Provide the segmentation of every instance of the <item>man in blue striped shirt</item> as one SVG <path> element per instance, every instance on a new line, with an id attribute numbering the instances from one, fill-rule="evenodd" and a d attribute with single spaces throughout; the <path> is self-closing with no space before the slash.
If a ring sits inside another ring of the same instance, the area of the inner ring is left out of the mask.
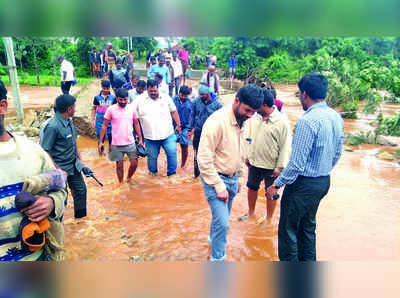
<path id="1" fill-rule="evenodd" d="M 268 188 L 266 195 L 270 201 L 279 188 L 286 184 L 282 197 L 281 206 L 281 212 L 278 230 L 278 253 L 281 261 L 316 261 L 315 239 L 316 215 L 320 201 L 328 192 L 330 185 L 330 173 L 341 156 L 344 132 L 344 123 L 338 113 L 329 107 L 325 101 L 328 85 L 327 79 L 321 73 L 311 73 L 302 77 L 298 84 L 300 92 L 300 101 L 305 112 L 296 125 L 293 136 L 292 151 L 289 163 L 272 186 Z"/>

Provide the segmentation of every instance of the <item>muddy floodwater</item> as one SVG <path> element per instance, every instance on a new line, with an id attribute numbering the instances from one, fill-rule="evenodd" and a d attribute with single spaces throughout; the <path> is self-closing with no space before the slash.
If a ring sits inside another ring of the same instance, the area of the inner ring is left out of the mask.
<path id="1" fill-rule="evenodd" d="M 167 261 L 171 260 L 205 261 L 208 247 L 207 239 L 211 214 L 199 179 L 193 179 L 193 152 L 190 146 L 188 161 L 184 169 L 178 169 L 176 177 L 166 178 L 166 159 L 163 153 L 159 157 L 159 176 L 148 177 L 145 159 L 140 159 L 139 166 L 132 183 L 116 187 L 115 165 L 105 157 L 98 157 L 95 140 L 79 137 L 78 144 L 85 164 L 90 167 L 104 184 L 102 189 L 92 180 L 86 180 L 88 188 L 88 218 L 77 220 L 73 219 L 72 200 L 70 196 L 64 219 L 65 231 L 66 259 L 70 261 L 83 260 Z M 382 147 L 371 145 L 359 146 L 354 152 L 343 152 L 342 157 L 332 173 L 331 188 L 328 195 L 322 200 L 317 217 L 317 252 L 319 260 L 400 260 L 400 167 L 398 163 L 376 159 L 376 155 Z M 241 192 L 234 200 L 228 237 L 227 254 L 229 259 L 235 261 L 250 261 L 277 260 L 277 232 L 279 217 L 279 203 L 274 218 L 269 222 L 258 223 L 257 219 L 265 215 L 265 202 L 264 191 L 260 190 L 256 210 L 256 219 L 243 222 L 236 221 L 238 217 L 247 211 L 247 189 L 244 184 Z M 286 104 L 285 108 L 293 124 L 301 116 L 302 110 L 293 95 L 296 86 L 280 86 L 278 95 Z M 346 127 L 363 127 L 363 121 L 346 121 Z M 180 164 L 180 153 L 178 149 L 178 164 Z M 129 164 L 125 160 L 125 172 Z"/>

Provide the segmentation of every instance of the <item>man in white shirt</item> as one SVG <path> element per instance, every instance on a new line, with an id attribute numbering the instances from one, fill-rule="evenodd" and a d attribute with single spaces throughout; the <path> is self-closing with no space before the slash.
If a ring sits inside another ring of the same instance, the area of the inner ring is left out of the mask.
<path id="1" fill-rule="evenodd" d="M 173 52 L 173 59 L 171 60 L 171 64 L 173 68 L 174 72 L 174 80 L 175 90 L 175 94 L 176 96 L 179 92 L 178 91 L 180 86 L 179 85 L 180 79 L 183 74 L 182 69 L 182 65 L 180 61 L 177 57 L 177 54 L 174 50 Z"/>
<path id="2" fill-rule="evenodd" d="M 158 172 L 157 164 L 160 147 L 162 147 L 167 157 L 167 176 L 175 175 L 177 166 L 176 137 L 172 123 L 172 118 L 176 124 L 176 130 L 180 135 L 181 131 L 181 125 L 179 116 L 175 105 L 170 96 L 159 92 L 157 80 L 149 79 L 147 82 L 147 92 L 137 97 L 132 104 L 141 123 L 146 147 L 149 153 L 147 160 L 148 169 L 151 176 Z"/>
<path id="3" fill-rule="evenodd" d="M 71 62 L 68 61 L 63 58 L 65 57 L 59 56 L 58 59 L 57 59 L 61 66 L 60 70 L 61 74 L 61 89 L 63 94 L 69 94 L 70 89 L 73 81 L 75 81 L 75 70 Z"/>
<path id="4" fill-rule="evenodd" d="M 158 85 L 158 89 L 159 93 L 165 94 L 169 96 L 169 87 L 165 81 L 164 82 L 162 74 L 158 73 L 156 73 L 155 76 L 155 80 L 157 81 Z"/>

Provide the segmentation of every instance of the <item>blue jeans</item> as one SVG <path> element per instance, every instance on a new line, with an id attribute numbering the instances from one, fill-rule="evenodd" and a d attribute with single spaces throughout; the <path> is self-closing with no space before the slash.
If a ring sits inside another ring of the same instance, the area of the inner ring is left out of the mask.
<path id="1" fill-rule="evenodd" d="M 158 158 L 160 151 L 160 147 L 162 147 L 167 157 L 167 174 L 168 176 L 172 175 L 176 173 L 177 163 L 177 153 L 176 140 L 177 140 L 175 132 L 165 139 L 161 140 L 153 140 L 145 139 L 145 144 L 149 154 L 147 158 L 147 163 L 150 174 L 154 174 L 158 172 L 157 163 Z"/>
<path id="2" fill-rule="evenodd" d="M 95 123 L 96 129 L 96 133 L 98 141 L 100 142 L 100 137 L 101 129 L 103 125 L 104 120 L 96 120 Z M 102 142 L 104 142 L 107 134 L 108 141 L 111 146 L 112 140 L 112 132 L 111 125 L 108 125 L 106 134 L 103 138 Z"/>
<path id="3" fill-rule="evenodd" d="M 212 212 L 212 219 L 210 227 L 210 234 L 208 240 L 211 245 L 211 252 L 210 262 L 223 261 L 226 257 L 226 250 L 227 234 L 229 226 L 229 218 L 232 206 L 233 200 L 238 191 L 238 177 L 236 173 L 232 178 L 224 177 L 226 176 L 219 175 L 225 185 L 229 195 L 228 203 L 223 202 L 217 198 L 217 194 L 214 187 L 209 185 L 202 180 L 205 195 Z"/>

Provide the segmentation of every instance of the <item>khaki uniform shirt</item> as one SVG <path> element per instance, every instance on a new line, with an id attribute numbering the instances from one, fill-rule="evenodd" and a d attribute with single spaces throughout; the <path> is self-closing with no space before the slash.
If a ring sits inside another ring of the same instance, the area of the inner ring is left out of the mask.
<path id="1" fill-rule="evenodd" d="M 275 109 L 271 114 L 268 119 L 264 120 L 258 115 L 253 116 L 248 122 L 249 135 L 251 139 L 251 143 L 248 149 L 248 158 L 251 165 L 259 168 L 270 169 L 284 168 L 287 164 L 289 160 L 290 150 L 290 125 L 286 118 Z"/>
<path id="2" fill-rule="evenodd" d="M 239 178 L 244 177 L 244 157 L 246 146 L 244 136 L 244 130 L 239 127 L 233 112 L 232 105 L 228 105 L 214 112 L 206 121 L 203 127 L 199 147 L 197 159 L 200 172 L 205 183 L 215 188 L 217 193 L 226 190 L 226 186 L 218 174 L 232 175 L 238 173 Z"/>

